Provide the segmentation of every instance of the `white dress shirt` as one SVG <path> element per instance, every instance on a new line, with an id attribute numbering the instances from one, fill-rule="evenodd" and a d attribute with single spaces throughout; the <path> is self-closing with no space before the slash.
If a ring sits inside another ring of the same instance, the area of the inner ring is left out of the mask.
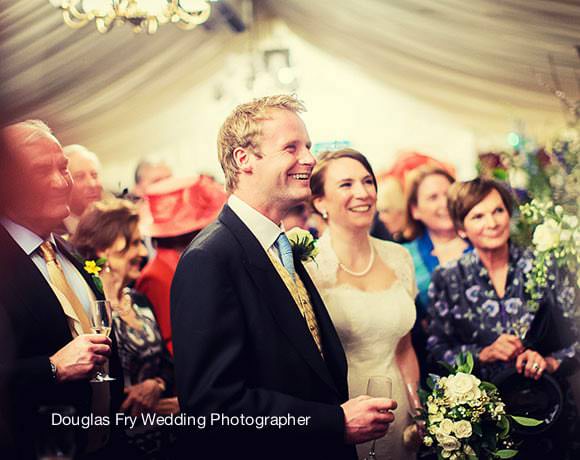
<path id="1" fill-rule="evenodd" d="M 27 228 L 20 225 L 7 218 L 0 218 L 0 223 L 20 247 L 30 258 L 45 278 L 50 285 L 50 281 L 46 263 L 44 259 L 38 250 L 39 246 L 45 241 L 42 238 Z M 57 259 L 62 268 L 67 281 L 77 296 L 88 315 L 90 311 L 91 300 L 89 293 L 90 289 L 86 282 L 75 266 L 60 251 L 55 241 L 53 233 L 49 238 L 55 248 Z"/>
<path id="2" fill-rule="evenodd" d="M 228 205 L 232 210 L 242 221 L 256 238 L 265 251 L 273 254 L 281 260 L 279 252 L 274 245 L 279 236 L 284 230 L 283 226 L 279 226 L 234 194 L 231 194 L 228 200 Z"/>

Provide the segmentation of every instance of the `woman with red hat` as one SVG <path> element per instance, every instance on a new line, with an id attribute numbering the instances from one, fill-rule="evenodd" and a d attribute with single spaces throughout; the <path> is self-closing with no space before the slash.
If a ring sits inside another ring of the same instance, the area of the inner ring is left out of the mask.
<path id="1" fill-rule="evenodd" d="M 136 290 L 145 295 L 151 302 L 164 340 L 170 352 L 173 353 L 170 313 L 170 287 L 181 253 L 201 230 L 215 219 L 226 201 L 227 196 L 222 186 L 206 175 L 192 178 L 169 178 L 151 185 L 146 191 L 145 198 L 147 204 L 146 209 L 149 214 L 148 219 L 142 219 L 143 234 L 153 238 L 156 253 L 143 270 L 136 284 Z"/>

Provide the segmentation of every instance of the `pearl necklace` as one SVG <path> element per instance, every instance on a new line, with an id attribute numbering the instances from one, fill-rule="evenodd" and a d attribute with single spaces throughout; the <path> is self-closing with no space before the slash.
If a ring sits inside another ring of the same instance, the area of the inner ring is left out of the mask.
<path id="1" fill-rule="evenodd" d="M 338 264 L 341 269 L 345 272 L 352 276 L 356 277 L 360 277 L 364 276 L 369 273 L 374 263 L 375 259 L 375 252 L 374 248 L 371 243 L 370 247 L 371 251 L 371 253 L 369 263 L 367 267 L 363 270 L 359 272 L 352 271 L 347 268 L 340 262 Z"/>

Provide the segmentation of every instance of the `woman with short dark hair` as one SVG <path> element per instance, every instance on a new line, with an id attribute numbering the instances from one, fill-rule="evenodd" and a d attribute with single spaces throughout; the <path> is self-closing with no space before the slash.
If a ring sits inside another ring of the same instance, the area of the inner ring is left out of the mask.
<path id="1" fill-rule="evenodd" d="M 519 247 L 510 241 L 510 220 L 515 203 L 509 190 L 501 183 L 486 178 L 453 184 L 449 192 L 449 212 L 459 234 L 471 242 L 475 250 L 463 256 L 455 263 L 439 268 L 434 272 L 429 292 L 431 321 L 427 348 L 433 361 L 452 363 L 460 352 L 471 352 L 475 358 L 477 373 L 485 379 L 494 380 L 513 365 L 522 376 L 537 380 L 546 372 L 552 374 L 559 370 L 569 369 L 578 357 L 576 344 L 547 353 L 538 351 L 548 349 L 540 343 L 524 340 L 536 315 L 551 313 L 561 320 L 557 329 L 550 331 L 552 335 L 564 335 L 564 329 L 573 328 L 575 290 L 568 277 L 554 264 L 548 267 L 548 284 L 543 290 L 541 311 L 535 312 L 527 308 L 528 295 L 525 290 L 526 276 L 532 267 L 534 256 L 531 250 Z M 540 459 L 556 451 L 541 451 L 537 451 Z M 527 450 L 523 458 L 532 458 Z"/>

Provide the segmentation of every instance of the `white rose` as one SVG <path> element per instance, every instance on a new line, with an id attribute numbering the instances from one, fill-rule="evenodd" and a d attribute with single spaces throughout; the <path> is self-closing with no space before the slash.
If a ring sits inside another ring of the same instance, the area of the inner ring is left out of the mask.
<path id="1" fill-rule="evenodd" d="M 456 434 L 457 438 L 469 438 L 472 434 L 472 427 L 470 422 L 465 420 L 460 420 L 462 421 L 455 422 L 453 425 L 453 432 Z"/>
<path id="2" fill-rule="evenodd" d="M 578 224 L 578 218 L 575 216 L 566 215 L 562 218 L 562 222 L 567 226 L 571 228 L 575 228 Z"/>
<path id="3" fill-rule="evenodd" d="M 478 388 L 481 381 L 472 375 L 463 373 L 458 373 L 448 378 L 446 389 L 446 394 L 452 401 L 461 400 L 465 400 L 467 394 L 471 392 L 475 392 Z"/>
<path id="4" fill-rule="evenodd" d="M 563 241 L 567 241 L 571 240 L 572 236 L 572 231 L 570 230 L 562 230 L 560 236 L 560 240 Z"/>
<path id="5" fill-rule="evenodd" d="M 551 218 L 544 223 L 538 226 L 534 232 L 533 239 L 533 243 L 539 251 L 546 251 L 555 247 L 559 244 L 560 238 L 560 227 L 556 221 Z"/>
<path id="6" fill-rule="evenodd" d="M 452 452 L 460 448 L 461 444 L 455 437 L 447 435 L 438 434 L 436 437 L 439 445 L 444 451 Z"/>
<path id="7" fill-rule="evenodd" d="M 450 419 L 444 418 L 441 422 L 437 431 L 438 434 L 445 435 L 450 435 L 454 427 L 454 423 Z"/>
<path id="8" fill-rule="evenodd" d="M 428 447 L 432 446 L 433 442 L 433 439 L 429 436 L 425 436 L 423 440 L 424 445 Z"/>

